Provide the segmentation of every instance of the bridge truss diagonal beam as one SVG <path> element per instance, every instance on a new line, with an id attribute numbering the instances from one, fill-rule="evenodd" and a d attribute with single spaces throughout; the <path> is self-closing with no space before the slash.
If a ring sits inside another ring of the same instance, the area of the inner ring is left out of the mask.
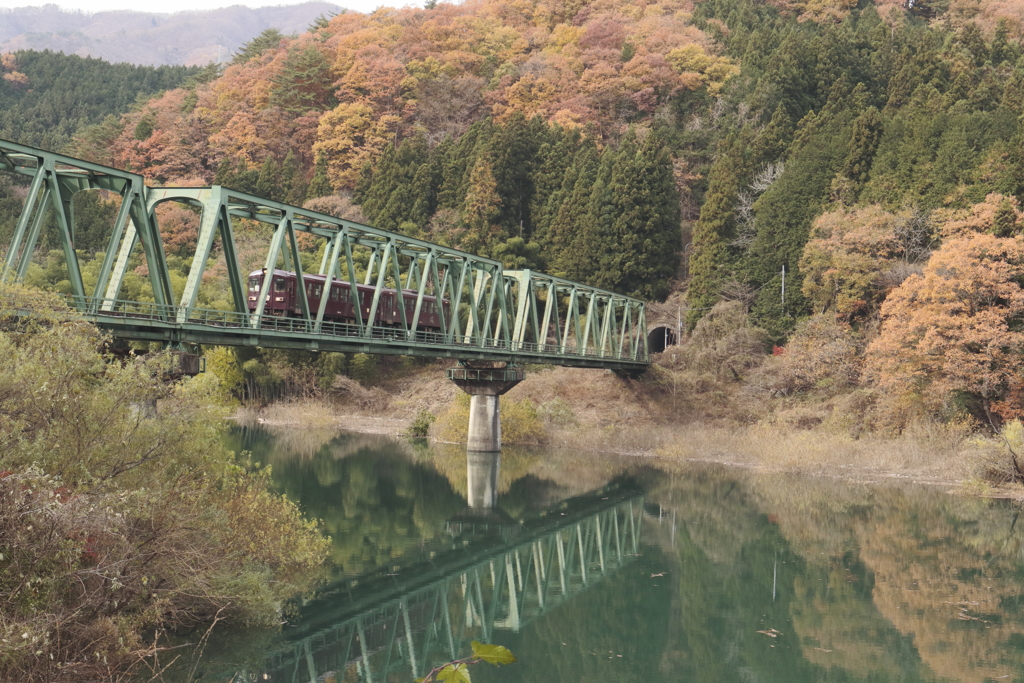
<path id="1" fill-rule="evenodd" d="M 71 285 L 71 302 L 87 319 L 129 340 L 309 349 L 556 364 L 641 371 L 649 364 L 643 301 L 529 270 L 505 270 L 500 261 L 222 187 L 147 187 L 140 175 L 0 140 L 0 170 L 30 178 L 25 202 L 9 245 L 0 245 L 0 283 L 23 280 L 46 225 L 55 225 Z M 265 309 L 271 278 L 265 278 L 258 294 L 247 291 L 248 275 L 240 265 L 236 234 L 239 219 L 266 226 L 271 231 L 263 264 L 269 273 L 280 266 L 297 273 L 299 283 L 303 274 L 302 242 L 321 244 L 318 274 L 328 281 L 345 280 L 373 288 L 369 304 L 364 304 L 356 287 L 347 289 L 356 313 L 351 323 L 326 319 L 326 295 L 314 307 L 305 286 L 296 287 L 297 307 L 288 317 L 270 316 Z M 86 292 L 76 241 L 73 197 L 78 192 L 100 189 L 120 198 L 121 205 L 110 228 L 94 288 Z M 199 228 L 188 273 L 176 293 L 160 229 L 157 207 L 167 202 L 183 203 L 200 211 Z M 204 278 L 213 256 L 224 259 L 232 310 L 214 310 L 197 307 Z M 141 264 L 152 289 L 152 301 L 124 300 L 126 275 Z M 404 289 L 412 307 L 398 305 L 396 324 L 378 323 L 385 290 Z M 440 327 L 425 329 L 420 322 L 427 297 L 445 298 L 452 315 L 441 316 Z M 249 295 L 256 296 L 254 311 L 248 308 Z"/>

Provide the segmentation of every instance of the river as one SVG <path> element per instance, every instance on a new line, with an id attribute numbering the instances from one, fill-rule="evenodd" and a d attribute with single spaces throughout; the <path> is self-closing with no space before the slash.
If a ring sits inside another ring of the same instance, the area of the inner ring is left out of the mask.
<path id="1" fill-rule="evenodd" d="M 252 451 L 254 460 L 272 465 L 275 485 L 323 523 L 334 544 L 327 588 L 298 602 L 281 630 L 220 630 L 205 644 L 201 660 L 186 667 L 197 681 L 411 681 L 439 663 L 468 654 L 471 639 L 505 645 L 519 661 L 499 668 L 483 663 L 471 667 L 473 681 L 614 683 L 675 681 L 791 683 L 821 681 L 1024 681 L 1024 565 L 1018 504 L 946 493 L 933 487 L 770 476 L 720 466 L 539 449 L 506 449 L 498 462 L 476 458 L 468 482 L 466 453 L 455 447 L 355 434 L 234 428 L 226 437 L 234 449 Z"/>

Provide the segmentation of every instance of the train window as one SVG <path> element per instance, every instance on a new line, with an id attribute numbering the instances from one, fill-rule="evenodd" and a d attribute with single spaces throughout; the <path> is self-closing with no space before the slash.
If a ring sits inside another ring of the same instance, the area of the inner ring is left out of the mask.
<path id="1" fill-rule="evenodd" d="M 322 293 L 322 285 L 318 284 L 314 286 L 313 296 L 316 297 L 320 297 Z"/>
<path id="2" fill-rule="evenodd" d="M 260 282 L 258 278 L 250 278 L 249 283 L 250 291 L 257 291 L 259 287 Z"/>
<path id="3" fill-rule="evenodd" d="M 338 288 L 332 286 L 330 293 L 330 298 L 333 302 L 338 300 Z"/>
<path id="4" fill-rule="evenodd" d="M 286 288 L 286 284 L 284 279 L 278 278 L 274 280 L 275 288 L 275 292 L 283 292 Z"/>

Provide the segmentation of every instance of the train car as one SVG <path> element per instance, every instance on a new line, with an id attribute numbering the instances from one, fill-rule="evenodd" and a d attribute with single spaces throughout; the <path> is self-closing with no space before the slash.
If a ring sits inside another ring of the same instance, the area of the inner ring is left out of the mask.
<path id="1" fill-rule="evenodd" d="M 301 316 L 301 304 L 297 289 L 297 278 L 294 272 L 275 269 L 272 283 L 264 308 L 264 315 L 287 317 Z M 323 320 L 348 323 L 355 322 L 358 315 L 353 304 L 349 282 L 335 279 L 332 284 Z M 401 327 L 402 313 L 398 306 L 399 297 L 397 290 L 384 288 L 381 293 L 373 325 Z M 445 315 L 445 321 L 450 320 L 450 307 L 447 299 L 442 299 L 440 308 L 436 297 L 424 295 L 419 320 L 419 329 L 437 330 L 441 328 L 441 315 Z M 303 280 L 309 307 L 312 315 L 319 309 L 327 278 L 322 275 L 304 275 Z M 248 284 L 248 308 L 250 312 L 255 312 L 265 276 L 264 269 L 249 273 Z M 369 315 L 372 304 L 375 288 L 367 285 L 356 284 L 361 316 L 364 322 Z M 401 298 L 404 302 L 406 319 L 411 326 L 418 293 L 414 290 L 403 290 Z"/>

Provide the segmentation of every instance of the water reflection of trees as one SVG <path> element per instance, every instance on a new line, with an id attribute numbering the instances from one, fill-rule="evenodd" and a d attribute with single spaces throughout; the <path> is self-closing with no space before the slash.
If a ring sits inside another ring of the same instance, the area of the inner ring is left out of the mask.
<path id="1" fill-rule="evenodd" d="M 660 527 L 657 515 L 648 518 L 644 555 L 622 576 L 532 623 L 508 645 L 530 655 L 514 666 L 483 674 L 481 680 L 718 681 L 806 682 L 824 680 L 923 681 L 992 679 L 1024 671 L 1024 546 L 1016 523 L 1017 507 L 1003 502 L 951 496 L 933 488 L 855 484 L 847 482 L 760 475 L 720 467 L 602 459 L 597 456 L 511 449 L 502 455 L 499 505 L 516 519 L 573 494 L 580 482 L 628 471 L 647 485 L 647 500 L 662 505 Z M 443 533 L 445 522 L 465 506 L 466 463 L 463 449 L 421 448 L 374 437 L 332 438 L 306 459 L 269 457 L 269 447 L 251 446 L 257 460 L 274 463 L 274 479 L 335 537 L 337 562 L 348 572 L 380 566 Z M 620 653 L 632 666 L 620 667 Z"/>
<path id="2" fill-rule="evenodd" d="M 1024 592 L 1020 535 L 1012 531 L 1017 510 L 1001 502 L 949 496 L 933 489 L 903 486 L 862 486 L 841 482 L 757 476 L 716 468 L 701 468 L 657 485 L 650 495 L 676 514 L 679 584 L 679 633 L 671 641 L 668 656 L 697 680 L 819 681 L 826 680 L 973 681 L 1017 674 L 1024 669 L 1022 596 Z"/>
<path id="3" fill-rule="evenodd" d="M 684 680 L 662 666 L 662 656 L 666 649 L 673 613 L 672 595 L 674 590 L 668 577 L 650 577 L 666 570 L 668 559 L 657 547 L 643 547 L 637 561 L 620 571 L 613 582 L 600 583 L 541 617 L 519 635 L 503 633 L 503 640 L 514 653 L 523 653 L 515 665 L 498 669 L 473 671 L 474 680 L 531 683 L 545 681 L 600 683 L 649 683 Z"/>
<path id="4" fill-rule="evenodd" d="M 348 573 L 365 571 L 387 565 L 389 561 L 404 555 L 444 532 L 446 521 L 465 506 L 464 500 L 434 468 L 411 458 L 407 446 L 399 442 L 355 436 L 341 435 L 326 444 L 309 459 L 274 458 L 273 478 L 277 486 L 292 499 L 301 501 L 307 515 L 322 520 L 326 531 L 333 538 L 333 558 L 338 572 Z"/>

